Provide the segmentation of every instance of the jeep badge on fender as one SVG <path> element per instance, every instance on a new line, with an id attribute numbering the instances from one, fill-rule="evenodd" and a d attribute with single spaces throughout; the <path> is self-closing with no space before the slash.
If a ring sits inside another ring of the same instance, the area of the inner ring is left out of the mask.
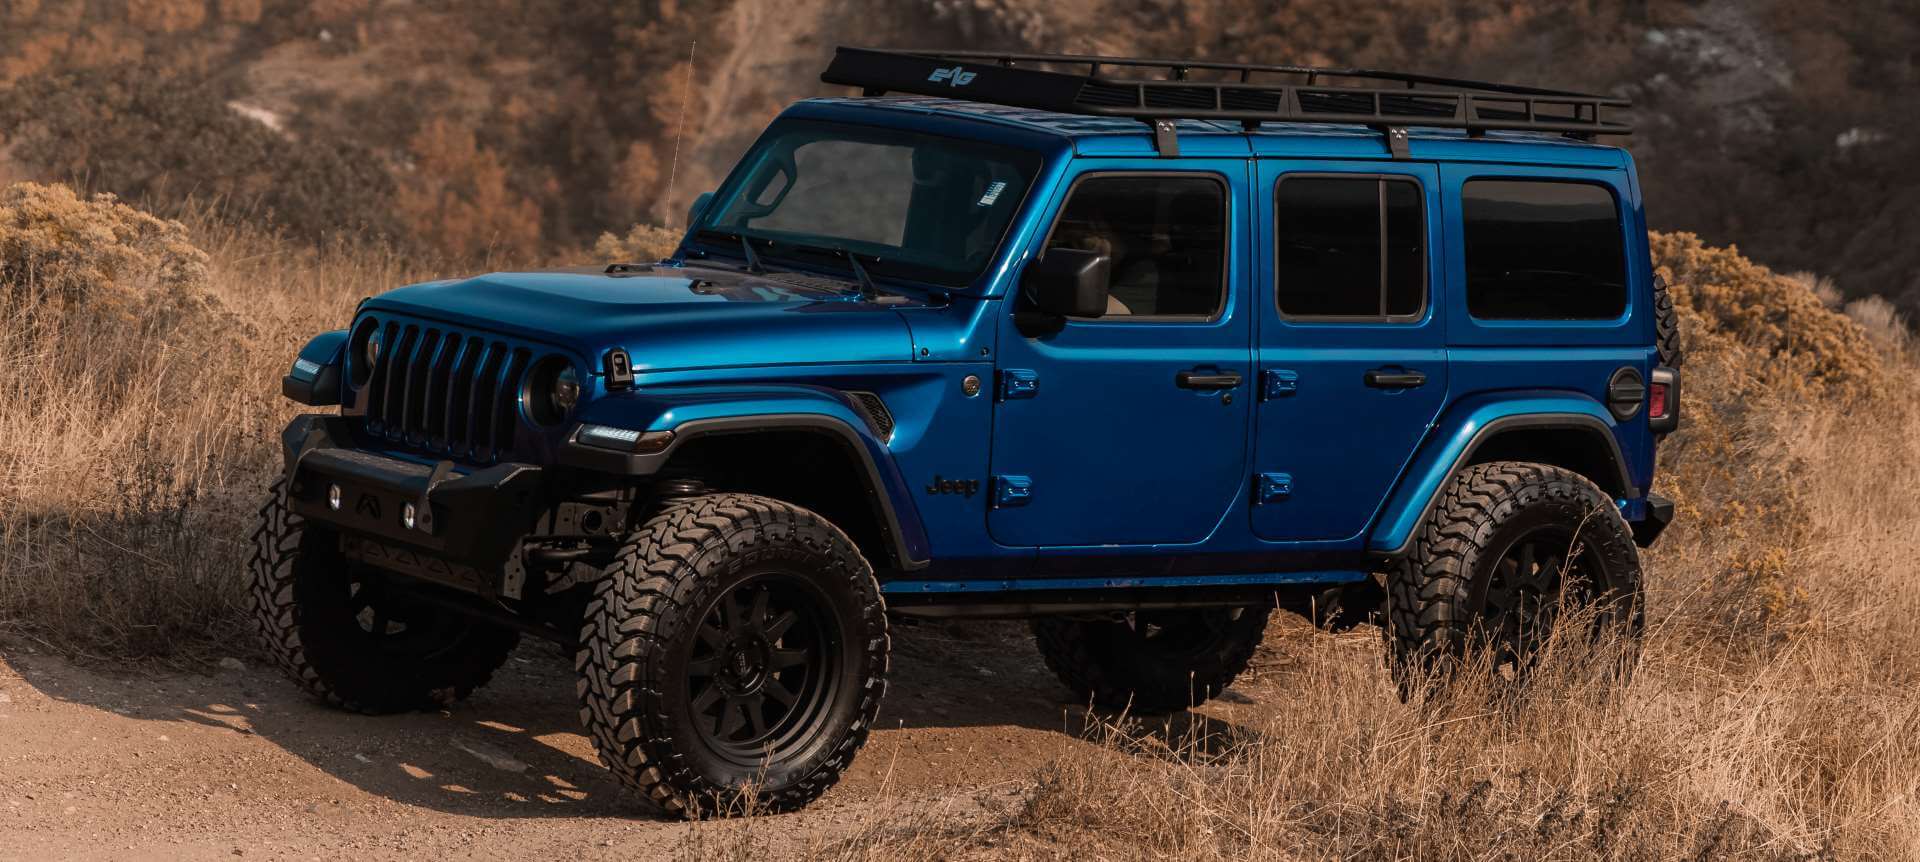
<path id="1" fill-rule="evenodd" d="M 592 271 L 505 273 L 391 289 L 303 348 L 281 387 L 315 409 L 284 430 L 284 468 L 263 511 L 249 590 L 275 663 L 312 696 L 360 712 L 436 709 L 486 683 L 524 635 L 573 651 L 579 714 L 601 761 L 639 803 L 678 815 L 795 810 L 832 788 L 863 746 L 887 688 L 890 617 L 1023 615 L 1070 701 L 1154 714 L 1215 698 L 1242 673 L 1276 608 L 1336 629 L 1378 621 L 1403 692 L 1446 682 L 1473 642 L 1522 685 L 1564 602 L 1633 639 L 1643 620 L 1640 555 L 1673 517 L 1673 504 L 1650 492 L 1660 437 L 1678 426 L 1681 403 L 1670 302 L 1652 273 L 1635 162 L 1605 140 L 1629 132 L 1612 97 L 1385 72 L 1223 64 L 1079 57 L 839 49 L 822 79 L 866 94 L 802 101 L 781 112 L 715 191 L 701 196 L 670 259 Z"/>

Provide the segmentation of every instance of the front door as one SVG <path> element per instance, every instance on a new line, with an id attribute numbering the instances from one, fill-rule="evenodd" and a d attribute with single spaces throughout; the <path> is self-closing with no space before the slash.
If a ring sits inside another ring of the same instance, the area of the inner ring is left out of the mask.
<path id="1" fill-rule="evenodd" d="M 1257 279 L 1259 396 L 1255 427 L 1253 532 L 1269 541 L 1350 541 L 1360 538 L 1445 403 L 1449 380 L 1443 315 L 1436 313 L 1443 279 L 1432 250 L 1441 247 L 1438 174 L 1432 165 L 1403 163 L 1302 163 L 1274 160 L 1259 163 L 1256 198 L 1265 215 Z"/>
<path id="2" fill-rule="evenodd" d="M 1245 161 L 1169 160 L 1147 172 L 1085 167 L 1056 209 L 1046 246 L 1099 250 L 1112 260 L 1113 289 L 1107 313 L 1099 318 L 1071 319 L 1057 332 L 1036 336 L 1021 332 L 1012 317 L 1022 302 L 1013 290 L 1002 318 L 992 461 L 994 477 L 988 527 L 995 542 L 1015 546 L 1184 544 L 1202 541 L 1219 525 L 1245 481 L 1251 386 L 1251 333 L 1243 290 L 1244 249 L 1236 223 L 1246 220 Z"/>

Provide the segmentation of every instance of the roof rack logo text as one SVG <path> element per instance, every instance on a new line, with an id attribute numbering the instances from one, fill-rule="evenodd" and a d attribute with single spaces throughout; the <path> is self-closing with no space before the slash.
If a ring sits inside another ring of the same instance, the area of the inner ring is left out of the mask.
<path id="1" fill-rule="evenodd" d="M 949 68 L 937 68 L 930 75 L 927 80 L 934 83 L 947 82 L 954 87 L 960 87 L 967 86 L 977 77 L 977 73 L 964 71 L 964 67 L 960 66 Z"/>

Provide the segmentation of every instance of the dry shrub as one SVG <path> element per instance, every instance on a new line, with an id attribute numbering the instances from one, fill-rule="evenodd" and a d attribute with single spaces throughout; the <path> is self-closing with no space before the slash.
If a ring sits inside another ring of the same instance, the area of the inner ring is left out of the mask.
<path id="1" fill-rule="evenodd" d="M 197 29 L 205 22 L 207 11 L 205 0 L 127 0 L 127 13 L 130 22 L 139 28 L 152 32 L 166 34 L 180 33 Z"/>
<path id="2" fill-rule="evenodd" d="M 648 262 L 667 258 L 676 250 L 682 237 L 682 231 L 658 225 L 637 224 L 624 237 L 610 232 L 601 234 L 594 247 L 594 255 L 601 260 L 624 262 Z"/>
<path id="3" fill-rule="evenodd" d="M 0 297 L 15 305 L 45 305 L 54 311 L 72 307 L 95 309 L 108 308 L 121 315 L 148 314 L 154 301 L 164 297 L 167 305 L 206 303 L 207 255 L 190 243 L 185 226 L 178 222 L 159 219 L 118 202 L 106 193 L 84 200 L 68 187 L 19 182 L 0 190 Z"/>
<path id="4" fill-rule="evenodd" d="M 1683 546 L 1696 558 L 1699 594 L 1689 608 L 1718 622 L 1707 631 L 1738 631 L 1742 639 L 1783 636 L 1809 622 L 1808 592 L 1799 556 L 1815 535 L 1806 497 L 1808 463 L 1779 445 L 1810 405 L 1829 410 L 1865 410 L 1897 400 L 1899 374 L 1888 363 L 1900 361 L 1859 323 L 1838 309 L 1838 295 L 1824 279 L 1805 274 L 1780 276 L 1730 250 L 1707 247 L 1692 234 L 1653 234 L 1654 263 L 1673 285 L 1685 346 L 1683 431 L 1661 446 L 1660 484 L 1676 501 L 1681 526 L 1670 546 Z"/>
<path id="5" fill-rule="evenodd" d="M 405 174 L 394 202 L 395 210 L 417 236 L 436 249 L 453 256 L 475 257 L 496 253 L 522 258 L 534 256 L 540 247 L 541 231 L 539 207 L 510 187 L 507 167 L 498 154 L 480 145 L 471 130 L 445 119 L 436 119 L 426 124 L 410 141 L 409 150 L 414 159 L 413 170 Z"/>
<path id="6" fill-rule="evenodd" d="M 1733 357 L 1752 363 L 1748 373 L 1775 390 L 1798 396 L 1807 386 L 1822 394 L 1869 395 L 1883 392 L 1890 381 L 1866 332 L 1846 315 L 1831 308 L 1818 289 L 1819 279 L 1778 275 L 1740 255 L 1737 249 L 1706 247 L 1697 236 L 1688 233 L 1652 234 L 1651 239 L 1655 263 L 1672 285 L 1690 351 Z"/>
<path id="7" fill-rule="evenodd" d="M 278 469 L 277 432 L 295 408 L 278 396 L 278 379 L 300 344 L 314 333 L 343 325 L 356 298 L 403 280 L 391 257 L 373 252 L 319 254 L 242 232 L 158 220 L 106 198 L 82 199 L 62 187 L 15 185 L 0 191 L 0 405 L 0 542 L 0 632 L 32 638 L 76 654 L 185 660 L 212 649 L 249 650 L 243 588 L 248 531 L 266 483 Z"/>

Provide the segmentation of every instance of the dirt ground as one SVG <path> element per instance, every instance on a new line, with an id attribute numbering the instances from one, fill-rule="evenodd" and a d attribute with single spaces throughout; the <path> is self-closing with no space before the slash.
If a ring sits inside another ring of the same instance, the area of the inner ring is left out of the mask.
<path id="1" fill-rule="evenodd" d="M 726 826 L 670 822 L 639 813 L 603 771 L 577 726 L 570 666 L 551 645 L 526 642 L 490 686 L 448 712 L 369 718 L 328 709 L 300 694 L 271 667 L 228 661 L 206 674 L 124 673 L 58 658 L 19 644 L 0 647 L 0 856 L 15 859 L 654 858 L 699 857 Z M 1014 803 L 1038 766 L 1084 742 L 1085 716 L 1041 664 L 1021 624 L 974 623 L 966 625 L 896 626 L 893 680 L 878 729 L 842 783 L 804 812 L 756 821 L 756 844 L 776 856 L 797 856 L 872 822 L 879 802 L 948 811 L 956 824 L 985 823 Z M 1261 666 L 1278 660 L 1265 651 L 1247 680 L 1219 702 L 1176 721 L 1214 733 L 1272 693 Z"/>

